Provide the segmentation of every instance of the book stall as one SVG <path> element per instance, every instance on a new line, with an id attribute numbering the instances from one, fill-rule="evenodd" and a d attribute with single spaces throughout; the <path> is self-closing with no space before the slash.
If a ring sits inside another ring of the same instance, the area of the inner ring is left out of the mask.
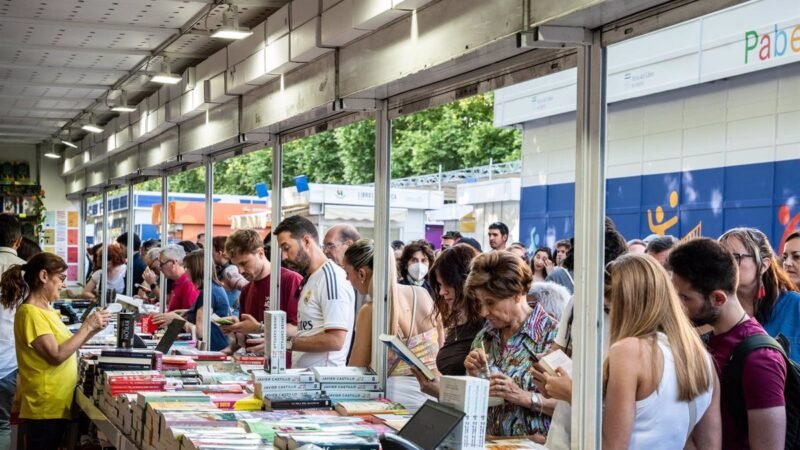
<path id="1" fill-rule="evenodd" d="M 489 386 L 487 380 L 469 377 L 442 377 L 440 403 L 429 401 L 413 416 L 402 405 L 385 398 L 382 380 L 370 369 L 354 367 L 286 368 L 287 349 L 277 344 L 264 355 L 237 353 L 232 356 L 219 352 L 197 350 L 195 337 L 173 324 L 163 329 L 151 330 L 146 313 L 135 322 L 138 307 L 145 313 L 148 305 L 133 307 L 126 303 L 108 305 L 114 312 L 110 326 L 94 337 L 79 352 L 79 381 L 75 395 L 75 403 L 92 424 L 102 446 L 120 449 L 164 450 L 237 449 L 241 450 L 292 449 L 389 449 L 393 448 L 492 449 L 545 448 L 524 439 L 485 441 L 486 416 Z M 274 337 L 270 342 L 285 343 L 285 314 L 279 311 L 266 314 L 265 332 Z M 77 326 L 93 307 L 88 301 L 63 301 L 60 310 L 70 312 L 65 319 Z"/>

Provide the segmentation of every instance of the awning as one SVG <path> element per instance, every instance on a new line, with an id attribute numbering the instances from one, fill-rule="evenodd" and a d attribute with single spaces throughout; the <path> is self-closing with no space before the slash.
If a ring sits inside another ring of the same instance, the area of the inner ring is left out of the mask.
<path id="1" fill-rule="evenodd" d="M 357 206 L 333 205 L 326 204 L 324 212 L 324 220 L 359 221 L 372 222 L 374 219 L 374 207 Z M 407 219 L 407 209 L 403 208 L 391 208 L 390 213 L 390 221 L 395 222 L 405 222 Z"/>
<path id="2" fill-rule="evenodd" d="M 475 206 L 471 205 L 464 205 L 452 203 L 453 204 L 447 204 L 440 208 L 439 209 L 426 211 L 426 218 L 428 223 L 435 222 L 441 222 L 459 220 L 466 215 L 473 212 Z"/>

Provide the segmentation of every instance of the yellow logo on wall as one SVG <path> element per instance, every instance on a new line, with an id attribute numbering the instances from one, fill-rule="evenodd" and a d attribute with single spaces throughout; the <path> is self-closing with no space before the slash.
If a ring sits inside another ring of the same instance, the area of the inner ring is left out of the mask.
<path id="1" fill-rule="evenodd" d="M 668 230 L 677 224 L 679 219 L 677 213 L 672 217 L 665 220 L 665 214 L 664 209 L 659 205 L 655 210 L 655 215 L 651 209 L 647 209 L 649 230 L 653 233 L 660 235 L 666 235 L 667 230 Z M 677 191 L 672 191 L 669 196 L 669 204 L 672 209 L 676 208 L 679 202 L 679 197 Z"/>

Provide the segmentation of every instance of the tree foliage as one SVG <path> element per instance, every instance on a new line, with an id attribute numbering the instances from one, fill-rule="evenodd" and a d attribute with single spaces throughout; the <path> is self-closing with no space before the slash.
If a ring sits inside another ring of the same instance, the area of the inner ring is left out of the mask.
<path id="1" fill-rule="evenodd" d="M 399 178 L 438 172 L 440 164 L 443 171 L 489 164 L 490 158 L 495 162 L 513 161 L 521 157 L 521 135 L 517 130 L 494 128 L 493 123 L 493 94 L 484 94 L 398 118 L 392 121 L 392 178 Z M 295 176 L 306 175 L 311 182 L 334 184 L 360 184 L 374 182 L 375 121 L 370 119 L 361 121 L 342 127 L 284 144 L 284 186 L 293 186 Z M 265 182 L 271 185 L 272 157 L 269 148 L 215 163 L 215 193 L 253 195 L 255 183 Z M 170 179 L 170 192 L 204 193 L 205 175 L 203 167 L 173 175 Z M 159 180 L 150 180 L 141 189 L 160 190 Z"/>

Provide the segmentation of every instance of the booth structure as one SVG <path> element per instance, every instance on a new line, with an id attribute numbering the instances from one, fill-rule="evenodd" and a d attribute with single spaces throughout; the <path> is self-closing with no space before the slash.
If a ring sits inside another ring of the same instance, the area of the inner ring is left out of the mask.
<path id="1" fill-rule="evenodd" d="M 282 147 L 286 142 L 369 117 L 375 119 L 375 180 L 373 198 L 375 256 L 373 336 L 387 330 L 387 275 L 392 209 L 397 205 L 390 192 L 392 119 L 427 108 L 570 69 L 576 68 L 575 145 L 565 150 L 574 164 L 574 208 L 576 318 L 574 332 L 573 448 L 600 449 L 601 403 L 603 222 L 605 207 L 607 49 L 610 45 L 735 5 L 737 0 L 493 0 L 370 0 L 276 1 L 243 0 L 238 3 L 255 5 L 250 20 L 267 19 L 252 25 L 253 35 L 208 54 L 208 37 L 193 33 L 193 25 L 208 17 L 207 3 L 192 2 L 178 15 L 185 23 L 159 32 L 155 23 L 150 31 L 158 43 L 145 50 L 146 38 L 138 49 L 99 49 L 117 59 L 117 68 L 130 59 L 140 61 L 110 87 L 101 80 L 85 87 L 80 109 L 63 122 L 46 113 L 36 118 L 49 123 L 59 141 L 72 140 L 70 128 L 81 125 L 93 131 L 67 150 L 61 170 L 67 196 L 80 204 L 81 223 L 86 222 L 86 197 L 101 194 L 107 206 L 110 191 L 127 186 L 130 210 L 133 206 L 133 185 L 146 178 L 162 177 L 162 204 L 167 204 L 169 174 L 200 166 L 205 167 L 205 247 L 211 247 L 213 216 L 214 162 L 269 146 L 273 153 L 271 192 L 282 192 Z M 130 113 L 92 115 L 110 100 L 105 88 L 132 88 L 130 81 L 145 74 L 151 64 L 160 63 L 165 55 L 183 61 L 180 82 L 162 87 L 137 100 Z M 270 211 L 283 211 L 284 195 L 272 195 Z M 205 283 L 210 284 L 212 256 L 206 252 Z M 373 361 L 385 361 L 383 346 L 373 346 Z M 210 289 L 205 289 L 204 317 L 210 318 Z M 161 235 L 169 234 L 167 215 L 161 214 Z M 279 248 L 273 240 L 271 261 L 279 262 Z M 104 208 L 103 235 L 108 236 L 108 208 Z M 106 31 L 114 26 L 86 16 Z M 275 263 L 272 280 L 277 280 L 280 264 Z M 159 21 L 170 12 L 158 9 Z M 279 296 L 273 281 L 271 297 Z M 375 368 L 385 377 L 385 367 Z"/>

